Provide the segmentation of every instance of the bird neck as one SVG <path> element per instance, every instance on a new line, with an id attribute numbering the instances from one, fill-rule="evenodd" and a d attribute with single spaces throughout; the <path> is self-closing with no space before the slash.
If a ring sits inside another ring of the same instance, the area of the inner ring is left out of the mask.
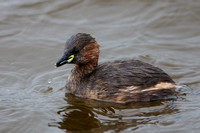
<path id="1" fill-rule="evenodd" d="M 98 61 L 94 61 L 96 62 L 91 62 L 83 65 L 79 65 L 75 64 L 73 69 L 72 72 L 73 77 L 78 81 L 79 81 L 85 77 L 87 75 L 93 72 L 97 66 L 98 65 Z"/>

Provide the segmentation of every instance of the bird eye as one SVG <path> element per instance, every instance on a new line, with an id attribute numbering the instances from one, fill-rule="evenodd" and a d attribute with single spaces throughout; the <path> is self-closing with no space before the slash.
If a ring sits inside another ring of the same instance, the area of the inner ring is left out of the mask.
<path id="1" fill-rule="evenodd" d="M 80 52 L 78 51 L 80 50 L 76 49 L 74 50 L 74 54 L 76 54 Z"/>

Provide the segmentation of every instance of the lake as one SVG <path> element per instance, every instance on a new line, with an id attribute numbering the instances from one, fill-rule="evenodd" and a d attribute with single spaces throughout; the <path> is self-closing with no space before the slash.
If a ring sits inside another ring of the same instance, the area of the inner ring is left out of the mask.
<path id="1" fill-rule="evenodd" d="M 99 133 L 103 132 L 108 133 L 116 133 L 114 132 L 127 133 L 131 132 L 138 133 L 196 133 L 200 132 L 200 42 L 200 0 L 122 0 L 35 0 L 30 1 L 26 0 L 1 0 L 0 9 L 0 99 L 0 133 L 54 133 L 77 132 Z M 61 56 L 62 56 L 65 42 L 70 36 L 80 32 L 88 33 L 95 37 L 100 46 L 100 56 L 99 63 L 120 59 L 138 59 L 163 69 L 166 72 L 173 78 L 180 87 L 178 99 L 150 102 L 140 102 L 127 105 L 121 105 L 108 103 L 104 103 L 76 97 L 66 90 L 65 85 L 66 79 L 74 65 L 67 65 L 57 68 L 54 65 Z"/>

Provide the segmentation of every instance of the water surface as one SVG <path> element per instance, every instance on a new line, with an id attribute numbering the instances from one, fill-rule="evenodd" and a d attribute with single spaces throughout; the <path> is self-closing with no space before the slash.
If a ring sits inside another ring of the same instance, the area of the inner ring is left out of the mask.
<path id="1" fill-rule="evenodd" d="M 200 87 L 200 24 L 200 0 L 167 0 L 163 1 L 159 0 L 108 0 L 61 0 L 57 1 L 49 0 L 34 0 L 30 1 L 24 0 L 1 0 L 0 9 L 0 89 L 0 133 L 47 133 L 82 132 L 134 132 L 139 133 L 144 132 L 153 133 L 158 132 L 167 133 L 171 132 L 184 133 L 196 133 L 200 131 Z M 180 85 L 185 86 L 179 97 L 176 101 L 159 101 L 147 103 L 136 103 L 126 106 L 102 103 L 84 99 L 77 98 L 72 95 L 64 88 L 66 79 L 73 65 L 66 65 L 60 68 L 55 69 L 54 64 L 59 59 L 63 52 L 64 44 L 69 37 L 77 32 L 84 32 L 92 34 L 101 46 L 100 62 L 104 62 L 119 59 L 130 59 L 135 58 L 150 63 L 163 69 Z"/>

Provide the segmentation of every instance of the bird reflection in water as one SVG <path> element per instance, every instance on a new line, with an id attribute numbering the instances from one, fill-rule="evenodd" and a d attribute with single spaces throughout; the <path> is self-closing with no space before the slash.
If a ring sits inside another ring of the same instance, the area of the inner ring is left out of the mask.
<path id="1" fill-rule="evenodd" d="M 61 121 L 56 123 L 56 128 L 57 127 L 67 132 L 70 131 L 74 131 L 101 132 L 110 130 L 119 131 L 124 129 L 131 128 L 131 130 L 135 130 L 140 126 L 144 124 L 155 124 L 159 122 L 154 119 L 160 115 L 167 115 L 179 111 L 175 107 L 172 101 L 168 100 L 168 101 L 142 102 L 138 102 L 133 104 L 124 105 L 111 103 L 107 103 L 76 97 L 69 93 L 67 93 L 65 98 L 67 103 L 64 107 L 60 108 L 57 113 L 61 116 Z M 50 124 L 51 126 L 55 125 L 55 124 Z"/>
<path id="2" fill-rule="evenodd" d="M 100 123 L 96 117 L 96 116 L 93 111 L 92 113 L 92 108 L 82 105 L 79 103 L 75 101 L 73 103 L 73 99 L 75 100 L 72 94 L 66 94 L 66 99 L 69 105 L 62 108 L 58 113 L 60 116 L 61 114 L 63 118 L 64 119 L 60 122 L 57 123 L 61 126 L 58 128 L 65 129 L 66 129 L 70 131 L 77 130 L 89 130 L 94 128 L 98 128 L 100 124 Z"/>

